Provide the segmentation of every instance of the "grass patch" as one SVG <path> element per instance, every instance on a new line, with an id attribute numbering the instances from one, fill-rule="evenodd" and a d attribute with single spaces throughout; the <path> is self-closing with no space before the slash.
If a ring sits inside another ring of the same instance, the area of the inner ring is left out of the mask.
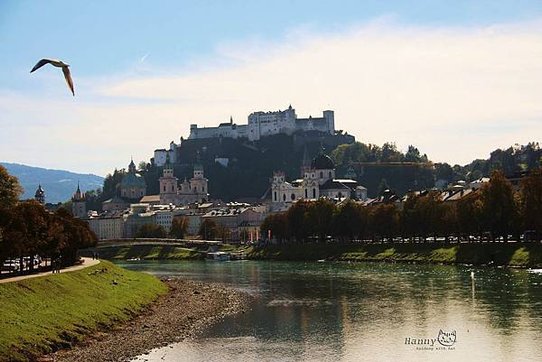
<path id="1" fill-rule="evenodd" d="M 13 360 L 25 360 L 32 359 L 41 354 L 50 352 L 78 340 L 91 331 L 110 326 L 116 322 L 128 319 L 167 290 L 166 286 L 153 276 L 147 274 L 125 270 L 103 260 L 100 264 L 77 271 L 51 275 L 10 283 L 0 284 L 0 359 Z"/>
<path id="2" fill-rule="evenodd" d="M 520 267 L 542 267 L 542 244 L 534 243 L 529 244 L 509 243 L 443 244 L 442 243 L 388 244 L 292 244 L 274 245 L 250 249 L 246 252 L 249 259 L 313 261 L 321 259 L 348 261 L 379 261 L 402 262 L 435 263 L 451 264 L 458 263 L 481 265 L 498 265 Z"/>
<path id="3" fill-rule="evenodd" d="M 112 260 L 124 260 L 134 258 L 138 258 L 142 260 L 164 260 L 168 259 L 175 260 L 186 260 L 201 259 L 205 256 L 201 252 L 196 249 L 186 248 L 180 246 L 172 245 L 135 244 L 137 245 L 115 246 L 104 246 L 97 249 L 101 258 Z"/>

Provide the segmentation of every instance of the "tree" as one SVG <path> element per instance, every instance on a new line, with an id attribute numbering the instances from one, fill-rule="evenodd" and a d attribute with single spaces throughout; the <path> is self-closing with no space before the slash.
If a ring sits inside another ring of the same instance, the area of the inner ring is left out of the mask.
<path id="1" fill-rule="evenodd" d="M 4 247 L 6 256 L 18 257 L 20 261 L 20 270 L 24 270 L 23 257 L 27 256 L 32 257 L 36 255 L 42 244 L 46 239 L 48 223 L 47 223 L 49 215 L 41 204 L 33 200 L 21 202 L 11 209 L 9 220 L 5 228 L 4 233 L 5 243 Z M 31 268 L 33 268 L 33 263 L 31 263 Z"/>
<path id="2" fill-rule="evenodd" d="M 183 216 L 179 216 L 181 217 L 175 217 L 173 218 L 171 228 L 169 233 L 171 237 L 182 239 L 185 237 L 189 225 L 189 221 L 187 217 Z"/>
<path id="3" fill-rule="evenodd" d="M 374 239 L 385 238 L 391 238 L 397 235 L 399 215 L 396 206 L 391 203 L 381 203 L 374 206 L 371 206 L 369 212 L 369 229 Z"/>
<path id="4" fill-rule="evenodd" d="M 479 236 L 482 231 L 483 203 L 479 192 L 473 192 L 458 200 L 456 208 L 458 229 L 465 238 L 469 240 L 471 236 Z"/>
<path id="5" fill-rule="evenodd" d="M 414 212 L 416 216 L 417 233 L 424 238 L 430 235 L 436 236 L 439 229 L 438 225 L 442 222 L 443 216 L 442 202 L 440 199 L 438 191 L 430 191 L 418 198 L 414 208 Z"/>
<path id="6" fill-rule="evenodd" d="M 124 169 L 119 170 L 115 169 L 113 174 L 108 174 L 104 180 L 103 188 L 102 193 L 102 197 L 104 201 L 113 197 L 118 196 L 118 188 L 123 178 L 126 173 Z"/>
<path id="7" fill-rule="evenodd" d="M 59 239 L 55 251 L 59 253 L 62 257 L 62 263 L 65 265 L 71 265 L 77 261 L 77 251 L 78 249 L 91 247 L 96 245 L 97 241 L 96 235 L 91 231 L 87 222 L 73 217 L 69 211 L 63 208 L 59 208 L 55 213 L 55 216 L 62 225 L 62 230 L 60 234 L 56 235 Z"/>
<path id="8" fill-rule="evenodd" d="M 286 213 L 278 213 L 276 214 L 271 214 L 266 217 L 262 223 L 260 227 L 260 233 L 264 238 L 268 237 L 270 230 L 271 237 L 280 242 L 287 240 L 288 222 Z"/>
<path id="9" fill-rule="evenodd" d="M 360 205 L 351 200 L 347 200 L 343 205 L 339 207 L 335 214 L 333 226 L 334 230 L 333 234 L 344 240 L 352 240 L 363 237 L 366 232 L 367 224 L 367 208 Z"/>
<path id="10" fill-rule="evenodd" d="M 214 240 L 218 238 L 219 236 L 219 229 L 218 225 L 214 220 L 207 218 L 205 218 L 201 224 L 198 233 L 201 237 L 202 239 L 207 240 Z"/>
<path id="11" fill-rule="evenodd" d="M 165 230 L 161 225 L 153 224 L 145 224 L 140 227 L 136 233 L 135 237 L 138 238 L 163 238 L 167 237 L 167 234 Z"/>
<path id="12" fill-rule="evenodd" d="M 540 169 L 536 169 L 527 177 L 522 180 L 520 192 L 521 206 L 520 210 L 523 230 L 531 230 L 536 232 L 538 240 L 542 234 L 542 172 Z"/>
<path id="13" fill-rule="evenodd" d="M 322 198 L 308 205 L 306 216 L 307 223 L 310 234 L 317 236 L 318 240 L 323 241 L 332 233 L 332 225 L 333 215 L 335 207 L 332 201 Z"/>
<path id="14" fill-rule="evenodd" d="M 481 198 L 483 205 L 483 220 L 487 230 L 491 232 L 493 236 L 502 236 L 506 242 L 509 234 L 517 232 L 517 208 L 511 184 L 505 177 L 502 171 L 498 170 L 492 172 L 490 182 L 486 183 L 481 189 Z"/>
<path id="15" fill-rule="evenodd" d="M 9 174 L 4 166 L 0 165 L 0 207 L 11 207 L 15 205 L 19 198 L 22 193 L 22 189 L 17 178 Z"/>
<path id="16" fill-rule="evenodd" d="M 449 183 L 453 181 L 454 181 L 454 173 L 455 175 L 453 168 L 447 163 L 437 163 L 434 165 L 435 169 L 435 179 L 438 180 L 444 180 L 448 182 Z"/>
<path id="17" fill-rule="evenodd" d="M 306 220 L 306 214 L 309 207 L 309 202 L 303 200 L 299 200 L 293 205 L 289 208 L 286 214 L 288 230 L 287 235 L 294 238 L 298 242 L 302 242 L 307 238 L 308 234 L 308 226 Z"/>

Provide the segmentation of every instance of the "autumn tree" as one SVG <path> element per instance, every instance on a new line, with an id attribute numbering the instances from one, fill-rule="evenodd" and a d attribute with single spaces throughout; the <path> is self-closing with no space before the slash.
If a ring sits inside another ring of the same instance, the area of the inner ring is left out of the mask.
<path id="1" fill-rule="evenodd" d="M 306 214 L 309 207 L 309 202 L 303 200 L 299 200 L 289 208 L 286 214 L 287 220 L 288 230 L 287 232 L 288 236 L 295 239 L 296 242 L 301 242 L 307 239 L 308 233 L 308 226 L 306 220 Z"/>
<path id="2" fill-rule="evenodd" d="M 542 172 L 540 169 L 536 169 L 528 176 L 522 180 L 520 193 L 521 205 L 520 210 L 523 230 L 531 230 L 536 232 L 538 240 L 542 235 Z"/>
<path id="3" fill-rule="evenodd" d="M 490 182 L 486 183 L 481 189 L 481 198 L 483 206 L 483 221 L 486 229 L 492 233 L 493 237 L 498 236 L 502 236 L 506 242 L 509 234 L 517 232 L 517 208 L 511 184 L 505 177 L 503 171 L 492 171 Z"/>
<path id="4" fill-rule="evenodd" d="M 17 178 L 9 174 L 4 166 L 0 165 L 0 207 L 12 207 L 18 201 L 19 197 L 22 193 L 22 189 Z"/>
<path id="5" fill-rule="evenodd" d="M 398 234 L 399 214 L 396 206 L 392 203 L 381 203 L 370 207 L 369 212 L 369 230 L 373 237 L 373 240 L 382 238 L 386 238 L 390 239 Z"/>
<path id="6" fill-rule="evenodd" d="M 205 240 L 214 240 L 218 238 L 219 236 L 219 230 L 220 232 L 218 225 L 214 220 L 207 218 L 205 218 L 201 224 L 198 233 L 204 241 Z"/>
<path id="7" fill-rule="evenodd" d="M 456 208 L 456 213 L 458 229 L 461 235 L 469 241 L 471 237 L 480 236 L 482 230 L 483 208 L 483 204 L 480 193 L 476 192 L 473 192 L 461 198 L 457 201 Z"/>
<path id="8" fill-rule="evenodd" d="M 337 209 L 334 218 L 334 222 L 333 226 L 334 230 L 334 235 L 343 240 L 349 240 L 360 239 L 365 235 L 367 226 L 367 208 L 362 206 L 351 200 L 348 200 Z"/>
<path id="9" fill-rule="evenodd" d="M 280 242 L 285 241 L 288 237 L 288 221 L 286 213 L 277 213 L 275 214 L 271 214 L 266 217 L 262 223 L 260 227 L 260 234 L 266 239 L 270 233 L 271 237 Z"/>
<path id="10" fill-rule="evenodd" d="M 306 215 L 306 222 L 309 233 L 317 237 L 321 241 L 325 240 L 327 236 L 331 234 L 332 230 L 332 223 L 335 206 L 333 202 L 329 200 L 321 198 L 309 205 Z"/>
<path id="11" fill-rule="evenodd" d="M 169 234 L 171 237 L 179 239 L 183 239 L 187 233 L 188 228 L 189 224 L 189 220 L 187 217 L 183 216 L 178 216 L 173 218 L 171 228 Z"/>

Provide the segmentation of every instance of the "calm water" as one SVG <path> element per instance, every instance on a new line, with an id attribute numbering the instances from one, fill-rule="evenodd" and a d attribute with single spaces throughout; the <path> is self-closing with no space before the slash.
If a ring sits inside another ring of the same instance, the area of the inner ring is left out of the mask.
<path id="1" fill-rule="evenodd" d="M 464 267 L 363 263 L 307 263 L 237 261 L 233 262 L 140 262 L 122 265 L 131 269 L 146 271 L 158 275 L 178 275 L 193 280 L 218 282 L 247 292 L 256 297 L 250 312 L 229 318 L 207 330 L 197 339 L 154 350 L 137 360 L 162 361 L 221 361 L 228 360 L 251 361 L 434 361 L 542 361 L 542 272 L 491 268 L 483 269 Z M 414 345 L 421 339 L 427 344 Z M 474 284 L 470 272 L 474 270 Z"/>

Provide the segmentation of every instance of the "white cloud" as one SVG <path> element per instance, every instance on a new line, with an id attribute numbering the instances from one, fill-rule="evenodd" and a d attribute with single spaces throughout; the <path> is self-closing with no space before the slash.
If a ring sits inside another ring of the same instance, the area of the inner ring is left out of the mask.
<path id="1" fill-rule="evenodd" d="M 33 99 L 25 103 L 17 99 L 0 101 L 0 111 L 16 119 L 33 118 L 28 128 L 22 121 L 20 131 L 28 137 L 23 145 L 0 146 L 3 154 L 13 157 L 24 149 L 39 153 L 67 168 L 104 174 L 115 167 L 124 167 L 132 153 L 136 160 L 151 158 L 153 149 L 164 147 L 172 140 L 188 135 L 190 122 L 210 126 L 226 120 L 232 115 L 237 123 L 246 123 L 247 114 L 256 110 L 275 110 L 293 104 L 300 116 L 320 114 L 323 109 L 335 109 L 337 127 L 355 135 L 359 141 L 381 144 L 386 141 L 396 142 L 401 149 L 413 144 L 435 161 L 466 163 L 475 158 L 485 157 L 495 148 L 539 139 L 542 129 L 542 25 L 539 21 L 523 24 L 501 24 L 485 27 L 456 28 L 407 27 L 380 20 L 345 32 L 328 35 L 299 30 L 285 37 L 286 43 L 268 43 L 257 40 L 219 45 L 214 57 L 178 70 L 153 69 L 145 72 L 156 76 L 124 75 L 107 79 L 81 80 L 77 102 L 39 102 Z M 38 137 L 42 122 L 52 127 L 45 137 Z M 71 160 L 66 148 L 77 149 L 77 160 Z M 13 134 L 0 137 L 3 145 Z"/>

